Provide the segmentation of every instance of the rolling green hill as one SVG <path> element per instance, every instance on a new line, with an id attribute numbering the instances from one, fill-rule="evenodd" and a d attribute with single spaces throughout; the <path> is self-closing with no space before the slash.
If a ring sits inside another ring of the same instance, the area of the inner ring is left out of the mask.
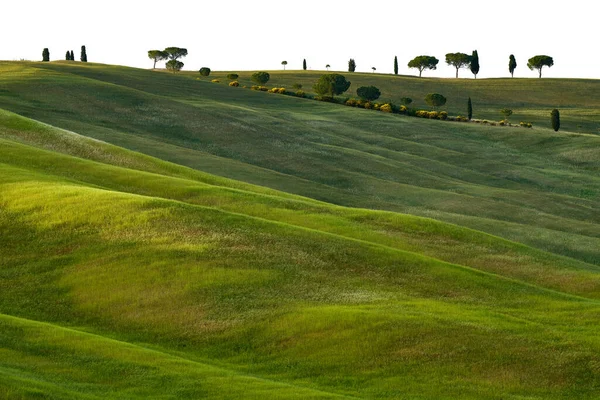
<path id="1" fill-rule="evenodd" d="M 0 107 L 59 127 L 206 172 L 342 205 L 394 211 L 430 217 L 483 231 L 545 250 L 600 265 L 596 249 L 600 248 L 599 208 L 600 190 L 600 137 L 538 128 L 528 129 L 445 123 L 380 113 L 230 87 L 197 80 L 195 75 L 179 75 L 121 67 L 78 63 L 5 63 L 0 65 Z M 571 107 L 583 110 L 599 110 L 600 85 L 597 81 L 543 80 L 520 80 L 519 88 L 558 84 L 577 87 L 582 102 L 573 102 Z M 385 80 L 396 79 L 401 85 L 423 85 L 422 92 L 435 90 L 431 85 L 461 85 L 465 88 L 493 85 L 497 80 L 436 80 L 357 74 L 356 78 L 369 79 L 386 91 Z M 565 91 L 547 88 L 534 97 L 549 102 L 561 102 Z M 488 100 L 505 94 L 492 108 L 500 108 L 515 94 L 489 89 Z M 297 80 L 298 72 L 288 72 L 272 78 L 279 84 Z M 319 75 L 307 72 L 307 81 Z"/>
<path id="2" fill-rule="evenodd" d="M 600 300 L 598 136 L 582 134 L 453 124 L 372 112 L 208 83 L 189 77 L 112 66 L 0 63 L 0 248 L 0 398 L 276 398 L 547 399 L 594 398 L 600 389 L 600 345 L 597 334 Z"/>

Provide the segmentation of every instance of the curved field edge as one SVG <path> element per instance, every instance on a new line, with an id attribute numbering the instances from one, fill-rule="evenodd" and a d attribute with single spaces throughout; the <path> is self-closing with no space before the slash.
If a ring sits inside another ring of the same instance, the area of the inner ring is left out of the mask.
<path id="1" fill-rule="evenodd" d="M 222 367 L 212 365 L 109 338 L 55 325 L 0 314 L 0 340 L 2 360 L 0 370 L 0 396 L 13 399 L 34 397 L 64 399 L 78 398 L 87 399 L 159 398 L 231 398 L 262 399 L 266 397 L 277 399 L 339 399 L 348 397 L 245 375 Z"/>

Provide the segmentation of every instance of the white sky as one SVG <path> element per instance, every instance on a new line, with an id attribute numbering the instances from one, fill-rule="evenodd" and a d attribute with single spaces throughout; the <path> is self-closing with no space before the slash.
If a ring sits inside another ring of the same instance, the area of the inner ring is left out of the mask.
<path id="1" fill-rule="evenodd" d="M 188 48 L 189 54 L 183 61 L 185 70 L 197 70 L 204 66 L 217 70 L 274 70 L 282 68 L 281 60 L 288 61 L 287 69 L 301 69 L 304 57 L 310 70 L 324 70 L 327 63 L 333 70 L 346 71 L 349 57 L 356 59 L 357 71 L 371 72 L 371 66 L 383 73 L 393 73 L 393 56 L 398 56 L 400 74 L 419 74 L 406 66 L 417 55 L 432 55 L 440 60 L 437 71 L 425 71 L 423 76 L 454 77 L 455 69 L 444 62 L 446 53 L 478 50 L 481 68 L 478 77 L 508 77 L 508 60 L 511 53 L 515 55 L 518 64 L 514 77 L 537 77 L 537 72 L 526 68 L 528 58 L 540 54 L 553 56 L 555 65 L 543 70 L 543 77 L 567 77 L 600 78 L 599 22 L 597 10 L 593 0 L 506 0 L 489 2 L 472 0 L 439 1 L 395 0 L 360 1 L 320 0 L 285 1 L 266 0 L 244 1 L 165 0 L 157 1 L 105 0 L 101 1 L 71 0 L 2 0 L 0 29 L 0 60 L 41 60 L 42 48 L 49 47 L 52 60 L 63 59 L 67 50 L 73 50 L 78 60 L 81 45 L 86 44 L 89 61 L 146 68 L 153 67 L 146 51 L 173 46 Z M 469 70 L 461 70 L 459 77 L 473 77 Z"/>

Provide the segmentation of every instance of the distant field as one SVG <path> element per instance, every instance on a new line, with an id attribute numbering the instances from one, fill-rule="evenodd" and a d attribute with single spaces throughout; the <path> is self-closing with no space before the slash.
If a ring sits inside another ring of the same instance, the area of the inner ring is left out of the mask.
<path id="1" fill-rule="evenodd" d="M 0 398 L 143 398 L 280 399 L 329 398 L 499 399 L 593 399 L 600 388 L 600 343 L 597 336 L 597 320 L 600 313 L 600 267 L 454 225 L 409 215 L 341 207 L 211 175 L 106 144 L 4 111 L 0 117 Z"/>

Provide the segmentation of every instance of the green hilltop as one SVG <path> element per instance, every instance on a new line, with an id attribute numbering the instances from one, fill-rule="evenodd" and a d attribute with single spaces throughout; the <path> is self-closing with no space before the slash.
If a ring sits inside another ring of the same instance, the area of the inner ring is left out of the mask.
<path id="1" fill-rule="evenodd" d="M 194 76 L 95 64 L 35 63 L 0 63 L 0 398 L 289 398 L 540 399 L 593 398 L 600 388 L 600 343 L 595 332 L 600 308 L 600 215 L 599 136 L 539 127 L 527 129 L 431 121 L 231 87 Z M 385 93 L 413 78 L 351 74 L 349 81 L 370 80 Z M 273 84 L 290 86 L 299 79 L 315 80 L 319 74 L 291 72 L 272 75 Z M 420 80 L 413 85 L 460 84 L 467 90 L 472 81 Z M 572 102 L 573 109 L 587 110 L 587 102 Z M 548 89 L 548 103 L 560 95 Z M 490 109 L 504 105 L 487 98 Z M 586 126 L 599 122 L 592 112 Z M 565 80 L 560 85 L 578 85 L 582 82 Z"/>

